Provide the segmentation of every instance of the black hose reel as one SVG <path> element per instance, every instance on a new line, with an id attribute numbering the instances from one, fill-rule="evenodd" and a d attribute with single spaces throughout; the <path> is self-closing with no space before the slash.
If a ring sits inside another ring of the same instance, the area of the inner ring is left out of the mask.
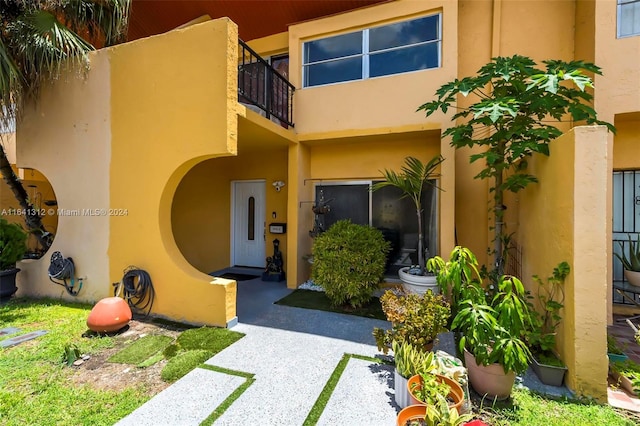
<path id="1" fill-rule="evenodd" d="M 50 265 L 48 269 L 48 273 L 50 281 L 56 284 L 64 287 L 68 294 L 73 296 L 77 296 L 83 285 L 83 278 L 75 278 L 75 266 L 72 258 L 70 257 L 65 258 L 59 251 L 55 251 L 51 257 Z M 78 286 L 76 290 L 75 286 L 77 282 Z"/>

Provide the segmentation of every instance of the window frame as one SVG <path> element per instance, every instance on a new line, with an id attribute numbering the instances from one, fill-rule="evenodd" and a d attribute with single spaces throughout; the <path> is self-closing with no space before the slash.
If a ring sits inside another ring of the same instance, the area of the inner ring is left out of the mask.
<path id="1" fill-rule="evenodd" d="M 621 35 L 620 31 L 621 27 L 621 10 L 623 5 L 630 4 L 638 3 L 640 6 L 640 0 L 616 0 L 616 39 L 622 39 L 632 37 L 640 36 L 640 30 L 635 33 L 625 35 Z"/>
<path id="2" fill-rule="evenodd" d="M 351 31 L 320 38 L 304 41 L 302 44 L 301 55 L 302 89 L 326 86 L 387 77 L 397 75 L 442 68 L 442 22 L 442 12 L 437 12 L 404 20 L 369 27 L 356 31 Z M 369 44 L 369 32 L 371 29 L 380 28 L 400 23 L 413 21 L 430 17 L 437 16 L 437 38 L 434 40 L 430 40 L 382 49 L 371 52 Z M 387 74 L 370 77 L 370 62 L 369 57 L 373 55 L 419 46 L 423 46 L 428 44 L 437 44 L 437 66 L 433 67 L 409 71 Z M 305 44 L 326 39 L 335 36 L 350 34 L 353 33 L 362 33 L 362 45 L 360 53 L 348 55 L 340 57 L 305 63 Z M 314 65 L 356 58 L 360 57 L 362 67 L 361 78 L 314 85 L 308 85 L 307 80 L 307 67 Z"/>

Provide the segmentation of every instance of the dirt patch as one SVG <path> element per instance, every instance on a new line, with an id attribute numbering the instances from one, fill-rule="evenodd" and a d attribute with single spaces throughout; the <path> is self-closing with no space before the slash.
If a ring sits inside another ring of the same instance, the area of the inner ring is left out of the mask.
<path id="1" fill-rule="evenodd" d="M 74 384 L 90 386 L 95 389 L 120 391 L 128 387 L 143 386 L 146 394 L 152 396 L 158 393 L 170 385 L 162 380 L 160 374 L 168 360 L 164 359 L 147 368 L 139 368 L 133 365 L 114 363 L 106 361 L 113 355 L 121 350 L 125 345 L 146 335 L 159 334 L 169 336 L 175 339 L 184 329 L 162 324 L 158 324 L 134 319 L 130 323 L 128 329 L 124 330 L 113 336 L 116 345 L 112 348 L 103 350 L 99 353 L 91 355 L 91 358 L 85 361 L 80 365 L 70 367 L 75 370 L 71 378 Z"/>

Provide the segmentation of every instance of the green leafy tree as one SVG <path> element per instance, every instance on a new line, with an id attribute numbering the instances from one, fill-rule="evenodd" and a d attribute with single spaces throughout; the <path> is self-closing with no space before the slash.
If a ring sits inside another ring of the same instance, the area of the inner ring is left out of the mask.
<path id="1" fill-rule="evenodd" d="M 462 122 L 443 131 L 443 137 L 451 137 L 451 145 L 457 149 L 464 147 L 482 147 L 481 151 L 470 156 L 471 163 L 482 159 L 484 167 L 474 178 L 492 180 L 490 191 L 494 194 L 491 206 L 494 222 L 494 234 L 495 276 L 502 276 L 504 263 L 503 244 L 506 234 L 503 224 L 505 191 L 517 192 L 538 180 L 527 171 L 527 159 L 534 153 L 549 155 L 548 144 L 563 133 L 554 124 L 567 120 L 605 125 L 613 132 L 613 125 L 597 119 L 596 111 L 590 106 L 592 95 L 587 89 L 593 87 L 592 79 L 586 73 L 601 74 L 600 68 L 593 64 L 581 61 L 566 62 L 557 60 L 543 61 L 544 68 L 540 68 L 532 59 L 517 55 L 510 57 L 497 57 L 481 68 L 475 76 L 458 79 L 443 85 L 436 92 L 437 99 L 418 107 L 429 116 L 438 111 L 446 112 L 452 108 L 457 108 L 458 94 L 476 100 L 468 108 L 458 109 L 453 118 Z"/>
<path id="2" fill-rule="evenodd" d="M 26 102 L 37 101 L 42 84 L 59 78 L 63 64 L 79 65 L 86 70 L 88 66 L 88 52 L 95 49 L 91 42 L 106 46 L 123 41 L 126 34 L 130 4 L 130 0 L 0 0 L 0 128 L 11 129 L 19 119 Z M 34 209 L 23 186 L 11 167 L 3 147 L 0 144 L 0 172 L 22 209 L 26 211 L 25 220 L 28 229 L 32 231 L 45 250 L 52 242 L 51 235 L 44 229 L 40 215 Z"/>

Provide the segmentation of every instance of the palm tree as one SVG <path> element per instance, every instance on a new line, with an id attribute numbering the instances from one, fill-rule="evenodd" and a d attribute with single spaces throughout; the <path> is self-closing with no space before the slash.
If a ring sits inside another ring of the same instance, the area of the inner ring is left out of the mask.
<path id="1" fill-rule="evenodd" d="M 130 0 L 0 0 L 0 128 L 9 129 L 20 119 L 24 105 L 28 102 L 37 101 L 41 86 L 48 81 L 54 80 L 60 75 L 63 62 L 88 69 L 88 52 L 95 49 L 94 45 L 107 46 L 124 41 L 128 22 Z M 0 173 L 12 191 L 22 210 L 27 212 L 24 217 L 26 225 L 46 251 L 51 244 L 53 236 L 44 229 L 40 215 L 35 211 L 21 182 L 12 169 L 2 145 L 0 143 Z"/>
<path id="2" fill-rule="evenodd" d="M 375 183 L 372 187 L 374 191 L 384 187 L 391 186 L 397 188 L 403 192 L 401 198 L 410 198 L 415 205 L 418 223 L 418 257 L 419 275 L 425 275 L 424 245 L 422 195 L 425 186 L 429 185 L 439 189 L 435 184 L 434 180 L 439 177 L 439 173 L 435 173 L 437 168 L 445 159 L 439 155 L 434 157 L 429 161 L 426 164 L 414 157 L 407 157 L 400 173 L 386 169 L 382 172 L 385 180 L 380 182 Z"/>

